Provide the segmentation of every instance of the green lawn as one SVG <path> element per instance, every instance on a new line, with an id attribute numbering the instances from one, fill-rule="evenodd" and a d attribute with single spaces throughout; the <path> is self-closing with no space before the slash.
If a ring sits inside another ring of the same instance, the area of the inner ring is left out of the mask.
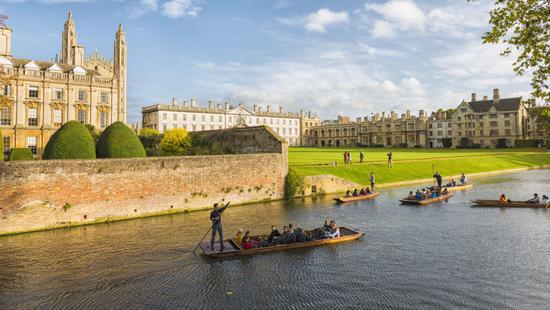
<path id="1" fill-rule="evenodd" d="M 538 149 L 490 149 L 478 150 L 420 149 L 391 149 L 394 155 L 394 168 L 388 168 L 386 162 L 386 155 L 390 149 L 356 148 L 289 148 L 289 167 L 301 175 L 307 175 L 330 174 L 362 184 L 367 185 L 370 172 L 374 172 L 378 184 L 427 178 L 432 177 L 432 164 L 443 176 L 456 175 L 462 173 L 475 173 L 546 165 L 550 165 L 550 154 Z M 342 153 L 347 150 L 351 152 L 353 162 L 352 166 L 344 166 Z M 362 149 L 365 155 L 365 163 L 359 164 L 359 153 Z M 337 166 L 329 165 L 336 160 Z"/>

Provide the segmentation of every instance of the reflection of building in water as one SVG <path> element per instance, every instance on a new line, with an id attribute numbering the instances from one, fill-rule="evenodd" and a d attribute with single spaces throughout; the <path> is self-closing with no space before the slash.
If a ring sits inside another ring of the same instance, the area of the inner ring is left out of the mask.
<path id="1" fill-rule="evenodd" d="M 319 124 L 319 118 L 308 113 L 301 113 L 284 112 L 282 107 L 275 113 L 269 105 L 264 112 L 259 105 L 254 105 L 251 112 L 241 104 L 234 106 L 227 103 L 223 104 L 209 101 L 208 107 L 199 107 L 194 99 L 180 103 L 174 98 L 171 104 L 156 104 L 142 108 L 143 120 L 143 127 L 157 129 L 162 133 L 166 130 L 176 128 L 184 128 L 190 131 L 200 131 L 221 129 L 244 126 L 268 125 L 291 145 L 301 145 L 304 137 L 308 132 L 309 128 Z"/>
<path id="2" fill-rule="evenodd" d="M 3 138 L 5 155 L 9 154 L 11 148 L 29 148 L 34 155 L 39 155 L 51 136 L 60 126 L 68 121 L 74 120 L 103 129 L 113 122 L 118 121 L 126 122 L 126 104 L 127 64 L 126 55 L 127 51 L 125 34 L 120 24 L 115 34 L 113 59 L 107 59 L 95 53 L 85 57 L 85 48 L 77 43 L 76 26 L 69 12 L 61 37 L 62 42 L 60 59 L 53 59 L 49 61 L 42 61 L 13 57 L 11 51 L 11 29 L 5 26 L 0 28 L 0 70 L 5 80 L 1 86 L 0 99 L 0 128 Z"/>

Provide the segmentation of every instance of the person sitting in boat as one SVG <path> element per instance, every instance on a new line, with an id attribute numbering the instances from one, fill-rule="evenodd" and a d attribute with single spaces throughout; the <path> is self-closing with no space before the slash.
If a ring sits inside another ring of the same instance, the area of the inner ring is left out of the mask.
<path id="1" fill-rule="evenodd" d="M 346 197 L 351 197 L 352 195 L 351 196 L 351 191 L 349 190 L 347 190 L 345 196 Z"/>
<path id="2" fill-rule="evenodd" d="M 237 244 L 241 244 L 243 239 L 243 230 L 242 228 L 238 230 L 235 237 L 234 238 L 234 239 Z"/>
<path id="3" fill-rule="evenodd" d="M 418 188 L 415 195 L 415 199 L 418 200 L 422 200 L 423 198 L 423 196 L 419 189 Z"/>
<path id="4" fill-rule="evenodd" d="M 366 195 L 365 190 L 364 188 L 361 188 L 359 195 L 362 196 Z"/>
<path id="5" fill-rule="evenodd" d="M 354 197 L 358 196 L 358 190 L 356 189 L 354 189 L 352 196 Z"/>
<path id="6" fill-rule="evenodd" d="M 463 172 L 460 178 L 461 185 L 463 185 L 467 184 L 467 178 Z"/>
<path id="7" fill-rule="evenodd" d="M 501 194 L 499 198 L 499 202 L 503 203 L 507 203 L 509 202 L 509 198 L 508 200 L 505 194 Z"/>
<path id="8" fill-rule="evenodd" d="M 274 225 L 272 225 L 271 228 L 271 232 L 269 236 L 267 238 L 268 243 L 271 244 L 276 243 L 277 239 L 281 236 L 280 232 L 278 231 Z"/>
<path id="9" fill-rule="evenodd" d="M 330 223 L 328 219 L 325 219 L 322 229 L 326 231 L 328 231 L 330 228 Z"/>
<path id="10" fill-rule="evenodd" d="M 427 199 L 431 197 L 431 191 L 428 187 L 428 189 L 423 189 L 423 193 L 424 199 Z"/>
<path id="11" fill-rule="evenodd" d="M 411 200 L 415 199 L 415 194 L 414 196 L 413 191 L 410 191 L 407 197 L 406 198 L 407 200 Z"/>
<path id="12" fill-rule="evenodd" d="M 452 184 L 453 188 L 455 186 L 457 186 L 457 184 L 455 180 L 453 178 L 452 180 Z"/>
<path id="13" fill-rule="evenodd" d="M 445 187 L 441 193 L 443 195 L 447 195 L 448 193 L 448 189 L 446 188 Z"/>
<path id="14" fill-rule="evenodd" d="M 284 226 L 283 230 L 283 234 L 282 234 L 280 239 L 281 243 L 286 244 L 294 243 L 296 241 L 296 237 L 294 233 L 286 226 Z"/>
<path id="15" fill-rule="evenodd" d="M 365 190 L 365 195 L 369 195 L 372 194 L 372 193 L 369 187 L 366 187 Z"/>
<path id="16" fill-rule="evenodd" d="M 306 236 L 302 229 L 303 228 L 296 228 L 294 232 L 295 236 L 295 241 L 298 242 L 305 242 L 306 240 Z"/>
<path id="17" fill-rule="evenodd" d="M 327 238 L 336 238 L 340 237 L 340 231 L 336 224 L 334 220 L 332 222 L 331 220 L 330 226 L 331 226 L 330 230 L 325 233 L 327 234 L 325 234 Z"/>
<path id="18" fill-rule="evenodd" d="M 254 246 L 249 236 L 250 232 L 248 230 L 244 235 L 241 244 L 243 249 L 252 249 Z"/>
<path id="19" fill-rule="evenodd" d="M 436 191 L 432 191 L 431 194 L 431 196 L 429 197 L 433 198 L 437 198 L 438 196 L 437 192 Z"/>
<path id="20" fill-rule="evenodd" d="M 526 201 L 529 203 L 537 204 L 540 203 L 540 198 L 536 192 L 533 197 L 534 198 L 532 198 Z"/>

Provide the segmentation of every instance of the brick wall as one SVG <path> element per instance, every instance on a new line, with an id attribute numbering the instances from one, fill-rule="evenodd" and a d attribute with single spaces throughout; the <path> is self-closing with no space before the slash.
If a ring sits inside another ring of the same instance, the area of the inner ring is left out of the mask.
<path id="1" fill-rule="evenodd" d="M 283 198 L 284 192 L 284 181 L 287 171 L 287 155 L 286 144 L 264 127 L 245 128 L 247 129 L 223 130 L 218 134 L 229 145 L 235 141 L 231 148 L 243 154 L 211 156 L 169 157 L 125 159 L 73 160 L 12 162 L 0 163 L 0 234 L 89 222 L 96 222 L 207 207 L 223 199 L 237 203 Z M 208 134 L 215 137 L 215 131 Z M 248 154 L 253 151 L 259 153 Z"/>

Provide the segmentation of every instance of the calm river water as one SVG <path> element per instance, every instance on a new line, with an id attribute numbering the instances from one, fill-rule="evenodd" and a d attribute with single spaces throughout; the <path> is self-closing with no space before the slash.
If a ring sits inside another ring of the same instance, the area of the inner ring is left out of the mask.
<path id="1" fill-rule="evenodd" d="M 158 217 L 69 229 L 55 230 L 0 238 L 0 309 L 58 308 L 63 309 L 85 308 L 90 309 L 108 308 L 129 309 L 162 308 L 170 309 L 293 308 L 455 308 L 500 309 L 505 308 L 548 309 L 550 302 L 550 210 L 526 209 L 471 208 L 470 199 L 486 197 L 492 198 L 505 191 L 514 199 L 524 199 L 536 192 L 549 194 L 550 190 L 550 169 L 526 172 L 473 180 L 477 185 L 473 190 L 459 193 L 448 202 L 422 207 L 403 206 L 396 202 L 409 188 L 387 189 L 374 201 L 337 206 L 329 198 L 261 204 L 230 208 L 224 214 L 224 228 L 227 235 L 241 227 L 256 233 L 268 231 L 270 224 L 282 225 L 290 222 L 303 227 L 317 227 L 327 217 L 334 218 L 341 225 L 363 230 L 367 233 L 362 239 L 345 244 L 275 253 L 222 261 L 209 261 L 191 254 L 192 249 L 208 228 L 208 212 L 199 212 Z"/>

